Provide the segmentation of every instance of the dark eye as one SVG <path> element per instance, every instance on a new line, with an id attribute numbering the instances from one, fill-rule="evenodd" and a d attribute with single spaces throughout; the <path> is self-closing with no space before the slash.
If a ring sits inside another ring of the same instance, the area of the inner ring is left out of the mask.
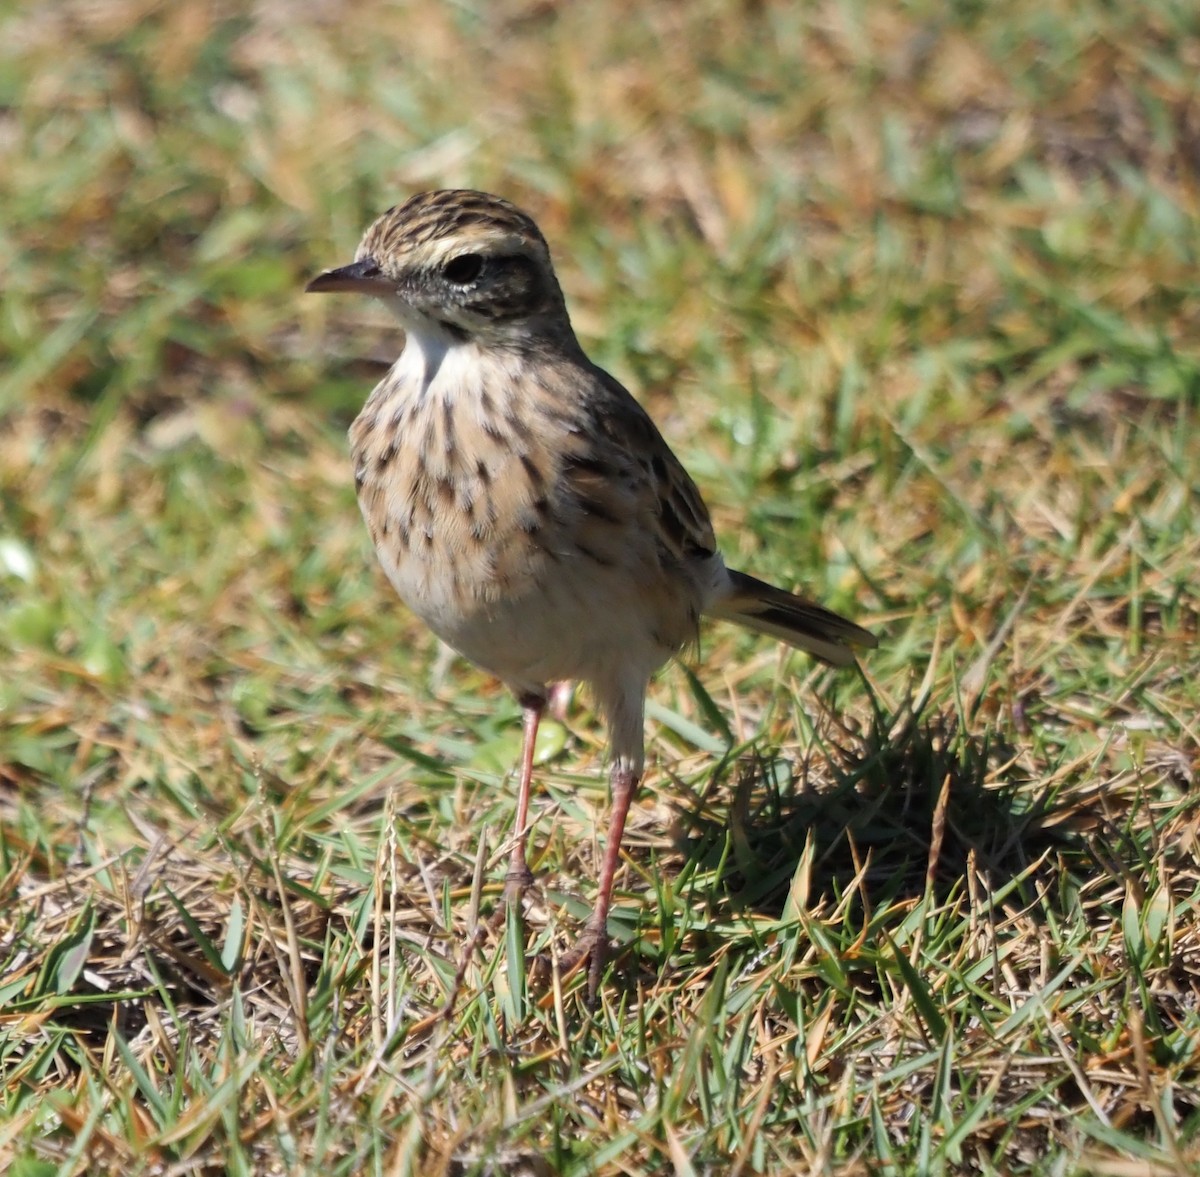
<path id="1" fill-rule="evenodd" d="M 483 266 L 483 259 L 481 255 L 473 253 L 467 253 L 455 257 L 445 264 L 442 272 L 445 279 L 450 282 L 457 285 L 466 285 L 474 281 L 479 275 Z"/>

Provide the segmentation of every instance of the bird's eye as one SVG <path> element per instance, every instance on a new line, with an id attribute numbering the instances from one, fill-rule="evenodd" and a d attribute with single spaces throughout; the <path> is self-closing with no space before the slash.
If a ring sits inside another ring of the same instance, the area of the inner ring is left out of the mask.
<path id="1" fill-rule="evenodd" d="M 442 272 L 445 279 L 450 282 L 457 285 L 466 285 L 474 281 L 479 275 L 483 267 L 483 259 L 481 255 L 474 253 L 466 253 L 453 258 L 445 264 Z"/>

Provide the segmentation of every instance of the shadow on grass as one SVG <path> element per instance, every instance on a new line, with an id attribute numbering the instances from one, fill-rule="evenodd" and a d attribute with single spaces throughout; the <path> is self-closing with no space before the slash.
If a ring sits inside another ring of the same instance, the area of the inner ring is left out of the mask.
<path id="1" fill-rule="evenodd" d="M 683 817 L 687 833 L 679 848 L 698 871 L 712 871 L 720 878 L 713 902 L 774 917 L 783 916 L 799 868 L 807 861 L 803 885 L 812 903 L 825 894 L 835 903 L 861 873 L 874 906 L 919 898 L 932 888 L 932 898 L 939 902 L 961 885 L 970 863 L 996 888 L 1024 873 L 1062 834 L 1043 825 L 1054 804 L 1045 791 L 1012 765 L 1012 750 L 998 741 L 969 734 L 951 716 L 912 717 L 900 722 L 878 712 L 869 732 L 816 742 L 804 760 L 759 754 L 731 762 Z M 723 803 L 710 808 L 707 800 L 717 791 L 731 793 L 726 816 Z"/>

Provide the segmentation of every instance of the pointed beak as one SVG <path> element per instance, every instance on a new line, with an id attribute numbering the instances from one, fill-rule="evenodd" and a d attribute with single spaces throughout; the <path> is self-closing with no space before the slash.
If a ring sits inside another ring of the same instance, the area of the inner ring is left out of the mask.
<path id="1" fill-rule="evenodd" d="M 343 267 L 328 270 L 318 275 L 306 285 L 305 292 L 319 293 L 334 292 L 355 292 L 371 294 L 385 294 L 394 292 L 394 286 L 382 273 L 375 259 L 368 256 Z"/>

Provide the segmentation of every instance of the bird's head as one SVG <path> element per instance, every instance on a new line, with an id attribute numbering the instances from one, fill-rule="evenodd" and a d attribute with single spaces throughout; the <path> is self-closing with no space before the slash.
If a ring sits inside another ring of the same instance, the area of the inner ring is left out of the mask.
<path id="1" fill-rule="evenodd" d="M 534 220 L 503 198 L 471 190 L 441 190 L 419 194 L 382 214 L 366 232 L 351 264 L 321 273 L 306 286 L 308 292 L 362 292 L 387 301 L 409 332 L 427 333 L 435 331 L 460 341 L 473 340 L 488 343 L 517 343 L 570 333 L 569 321 L 546 243 Z"/>

